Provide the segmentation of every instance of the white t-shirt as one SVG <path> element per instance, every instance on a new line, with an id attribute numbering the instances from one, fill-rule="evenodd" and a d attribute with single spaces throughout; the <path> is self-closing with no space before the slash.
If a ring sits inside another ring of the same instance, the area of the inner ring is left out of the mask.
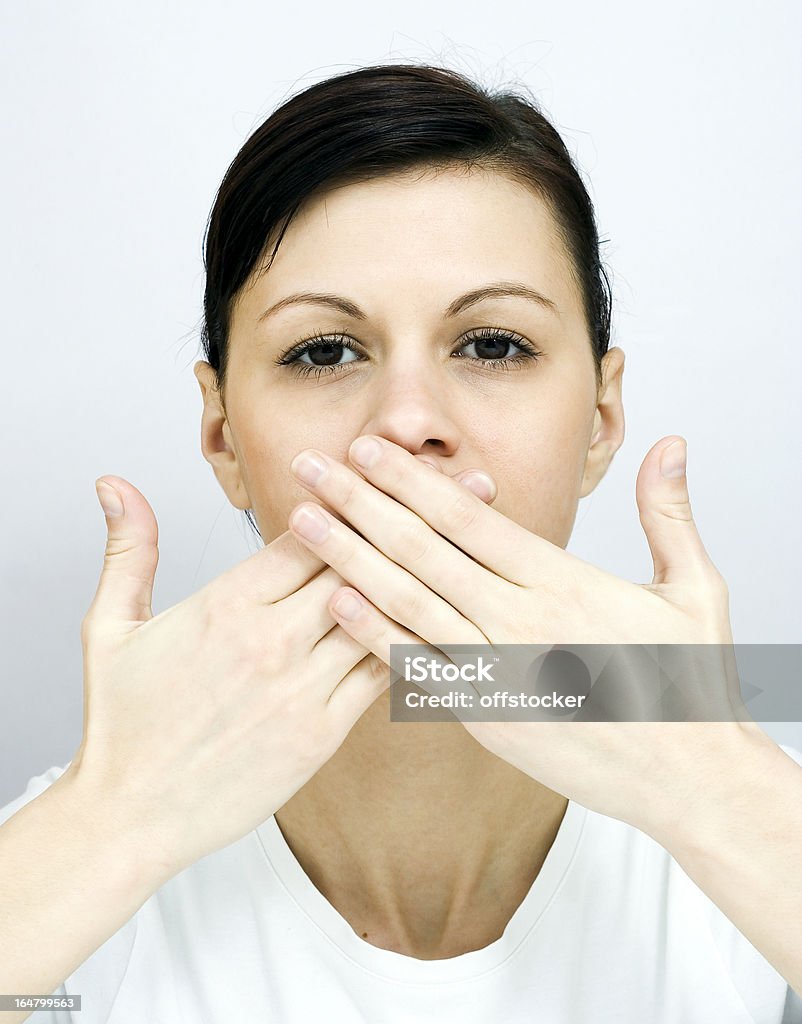
<path id="1" fill-rule="evenodd" d="M 661 846 L 635 828 L 571 802 L 539 874 L 501 936 L 485 948 L 448 959 L 424 961 L 378 948 L 361 939 L 312 883 L 292 853 L 273 817 L 237 842 L 196 862 L 155 892 L 133 917 L 80 966 L 54 994 L 81 994 L 82 1011 L 35 1012 L 31 1024 L 342 1024 L 353 1021 L 371 1024 L 641 1024 L 802 1024 L 802 1004 L 783 979 L 690 879 Z M 57 766 L 30 780 L 23 795 L 0 811 L 0 823 L 49 786 L 65 769 Z M 802 765 L 802 753 L 785 746 L 786 752 Z"/>

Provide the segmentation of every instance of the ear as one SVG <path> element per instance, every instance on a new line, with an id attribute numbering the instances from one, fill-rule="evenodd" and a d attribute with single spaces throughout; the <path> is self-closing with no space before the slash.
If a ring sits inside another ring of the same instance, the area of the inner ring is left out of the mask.
<path id="1" fill-rule="evenodd" d="M 212 467 L 218 481 L 232 505 L 236 508 L 245 510 L 251 506 L 242 476 L 238 459 L 221 392 L 218 386 L 216 371 L 208 362 L 201 360 L 195 364 L 193 371 L 199 384 L 204 404 L 201 425 L 201 447 L 204 458 Z"/>
<path id="2" fill-rule="evenodd" d="M 609 348 L 601 360 L 602 377 L 583 476 L 580 497 L 584 497 L 593 491 L 606 472 L 613 457 L 623 442 L 625 429 L 622 395 L 622 379 L 625 359 L 623 350 L 617 347 Z"/>

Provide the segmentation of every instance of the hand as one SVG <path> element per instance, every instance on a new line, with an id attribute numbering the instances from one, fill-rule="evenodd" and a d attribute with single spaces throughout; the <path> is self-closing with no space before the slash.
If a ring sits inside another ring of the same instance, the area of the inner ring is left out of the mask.
<path id="1" fill-rule="evenodd" d="M 359 473 L 315 450 L 324 471 L 315 485 L 297 478 L 336 513 L 336 519 L 317 504 L 301 504 L 292 513 L 289 526 L 299 539 L 351 584 L 333 594 L 328 608 L 343 628 L 389 665 L 391 644 L 712 644 L 731 645 L 727 588 L 700 541 L 691 513 L 685 475 L 685 441 L 674 436 L 660 440 L 647 454 L 637 478 L 636 497 L 654 564 L 653 583 L 638 585 L 606 573 L 532 533 L 490 507 L 444 474 L 431 474 L 411 453 L 381 437 L 358 438 L 348 454 Z M 647 827 L 655 814 L 681 814 L 707 762 L 712 766 L 738 746 L 740 735 L 738 723 L 539 722 L 464 722 L 466 729 L 485 747 L 549 787 L 603 813 Z M 375 442 L 377 458 L 370 464 L 355 457 Z M 300 532 L 313 516 L 321 521 L 317 534 Z M 722 677 L 709 685 L 727 687 L 730 682 Z M 662 784 L 663 806 L 654 797 Z"/>
<path id="2" fill-rule="evenodd" d="M 177 605 L 153 617 L 151 595 L 158 558 L 156 518 L 142 494 L 126 480 L 108 477 L 125 505 L 121 515 L 106 514 L 108 537 L 104 565 L 95 597 L 81 626 L 84 661 L 84 736 L 68 770 L 87 792 L 113 797 L 121 827 L 140 838 L 143 854 L 171 875 L 201 857 L 242 837 L 279 809 L 334 753 L 358 718 L 388 684 L 383 664 L 331 618 L 326 605 L 343 580 L 288 532 Z"/>

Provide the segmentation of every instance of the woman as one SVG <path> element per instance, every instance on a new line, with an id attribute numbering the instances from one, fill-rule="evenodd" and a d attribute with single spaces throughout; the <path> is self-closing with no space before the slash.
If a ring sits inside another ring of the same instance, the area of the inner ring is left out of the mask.
<path id="1" fill-rule="evenodd" d="M 445 69 L 370 67 L 320 83 L 283 104 L 249 139 L 225 175 L 207 231 L 204 355 L 195 368 L 203 399 L 202 449 L 227 497 L 258 529 L 266 547 L 187 600 L 154 618 L 150 606 L 157 555 L 156 517 L 139 490 L 117 476 L 98 481 L 109 533 L 99 590 L 84 622 L 85 724 L 83 744 L 66 770 L 52 769 L 6 810 L 0 837 L 0 878 L 7 956 L 0 970 L 2 991 L 83 994 L 82 1021 L 707 1021 L 781 1021 L 790 986 L 802 986 L 799 921 L 800 767 L 752 723 L 393 722 L 389 712 L 390 644 L 730 644 L 726 587 L 699 540 L 688 505 L 683 438 L 664 437 L 648 452 L 637 480 L 637 502 L 656 568 L 652 585 L 637 587 L 565 553 L 579 499 L 596 488 L 623 439 L 622 351 L 609 347 L 609 299 L 591 202 L 557 132 L 528 100 L 491 95 Z M 45 953 L 42 934 L 58 936 Z"/>

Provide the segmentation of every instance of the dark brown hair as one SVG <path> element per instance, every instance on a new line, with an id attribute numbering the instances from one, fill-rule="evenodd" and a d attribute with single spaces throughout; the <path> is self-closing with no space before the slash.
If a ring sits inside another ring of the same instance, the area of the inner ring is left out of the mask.
<path id="1" fill-rule="evenodd" d="M 205 291 L 202 342 L 205 359 L 217 370 L 218 386 L 224 385 L 231 307 L 239 291 L 265 258 L 268 239 L 279 233 L 266 268 L 270 266 L 286 230 L 301 205 L 315 193 L 337 186 L 422 166 L 475 165 L 498 170 L 526 183 L 548 204 L 566 250 L 583 305 L 597 370 L 610 339 L 611 297 L 608 279 L 600 258 L 600 246 L 592 202 L 560 135 L 531 99 L 509 92 L 491 94 L 456 71 L 427 65 L 379 65 L 339 75 L 307 88 L 278 107 L 247 140 L 224 175 L 211 212 L 204 240 Z"/>

